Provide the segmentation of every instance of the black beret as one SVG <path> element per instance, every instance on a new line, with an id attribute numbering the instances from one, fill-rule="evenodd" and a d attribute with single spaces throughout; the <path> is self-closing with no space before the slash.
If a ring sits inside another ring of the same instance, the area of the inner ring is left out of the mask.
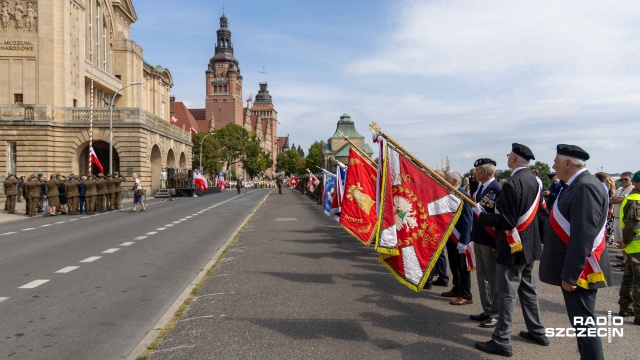
<path id="1" fill-rule="evenodd" d="M 556 172 L 552 172 L 548 174 L 548 178 L 551 179 L 556 176 Z"/>
<path id="2" fill-rule="evenodd" d="M 475 167 L 487 164 L 492 164 L 495 166 L 498 164 L 493 160 L 489 158 L 479 158 L 481 159 L 477 159 L 474 163 L 474 167 Z"/>
<path id="3" fill-rule="evenodd" d="M 516 143 L 512 143 L 512 152 L 517 155 L 527 160 L 535 160 L 535 157 L 531 150 L 526 146 L 521 144 Z"/>
<path id="4" fill-rule="evenodd" d="M 571 157 L 585 161 L 589 159 L 590 157 L 588 153 L 578 146 L 574 145 L 562 144 L 557 144 L 557 154 Z"/>

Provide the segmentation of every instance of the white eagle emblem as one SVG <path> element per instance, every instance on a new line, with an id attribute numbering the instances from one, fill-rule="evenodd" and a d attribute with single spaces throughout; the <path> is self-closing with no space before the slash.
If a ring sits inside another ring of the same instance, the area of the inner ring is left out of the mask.
<path id="1" fill-rule="evenodd" d="M 394 211 L 396 227 L 398 230 L 402 229 L 406 226 L 408 230 L 413 228 L 418 225 L 415 217 L 415 211 L 412 211 L 412 206 L 411 202 L 407 199 L 403 197 L 399 196 L 395 196 L 393 200 Z"/>

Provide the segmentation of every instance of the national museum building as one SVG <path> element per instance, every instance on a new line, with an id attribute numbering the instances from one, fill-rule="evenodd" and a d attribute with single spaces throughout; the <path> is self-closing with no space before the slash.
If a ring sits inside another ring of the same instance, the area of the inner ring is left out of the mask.
<path id="1" fill-rule="evenodd" d="M 191 168 L 191 133 L 170 123 L 170 90 L 173 85 L 171 74 L 167 68 L 151 65 L 144 60 L 142 47 L 130 38 L 131 25 L 138 20 L 131 0 L 0 0 L 0 154 L 0 171 L 27 175 L 35 173 L 87 174 L 89 165 L 90 119 L 91 99 L 93 95 L 93 147 L 105 171 L 109 173 L 109 153 L 110 101 L 117 92 L 113 106 L 113 170 L 126 174 L 138 173 L 147 189 L 158 189 L 160 170 L 164 167 Z M 93 94 L 90 88 L 93 78 Z"/>

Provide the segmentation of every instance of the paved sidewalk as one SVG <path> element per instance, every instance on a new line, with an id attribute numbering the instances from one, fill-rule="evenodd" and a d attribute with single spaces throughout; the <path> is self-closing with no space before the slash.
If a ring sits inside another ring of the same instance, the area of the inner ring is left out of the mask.
<path id="1" fill-rule="evenodd" d="M 482 329 L 467 316 L 481 311 L 475 278 L 472 274 L 473 305 L 453 306 L 438 294 L 451 288 L 436 287 L 416 294 L 394 279 L 380 263 L 374 250 L 363 246 L 343 230 L 337 223 L 323 214 L 321 207 L 288 188 L 281 196 L 273 191 L 262 208 L 258 210 L 210 276 L 205 281 L 173 330 L 169 332 L 151 354 L 150 359 L 458 359 L 500 358 L 482 353 L 474 348 L 474 341 L 489 341 L 492 329 Z M 578 359 L 576 341 L 572 338 L 552 338 L 550 347 L 542 347 L 520 338 L 517 334 L 526 328 L 518 306 L 514 319 L 513 349 L 515 359 Z M 542 323 L 547 327 L 567 327 L 568 323 L 560 288 L 539 284 Z M 625 318 L 624 338 L 614 338 L 610 345 L 604 338 L 605 356 L 612 359 L 636 358 L 636 340 L 640 334 L 640 327 L 630 324 L 631 318 Z M 607 310 L 617 311 L 617 301 L 621 272 L 615 271 L 613 287 L 599 292 L 597 308 L 599 315 L 606 315 Z"/>

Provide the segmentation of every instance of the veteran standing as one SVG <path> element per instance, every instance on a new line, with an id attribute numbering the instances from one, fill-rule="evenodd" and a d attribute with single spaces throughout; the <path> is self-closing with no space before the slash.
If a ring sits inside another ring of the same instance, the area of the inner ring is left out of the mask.
<path id="1" fill-rule="evenodd" d="M 88 173 L 87 178 L 84 182 L 83 180 L 83 185 L 85 190 L 86 206 L 86 211 L 87 215 L 93 215 L 95 206 L 97 192 L 96 187 L 96 182 L 94 176 Z"/>
<path id="2" fill-rule="evenodd" d="M 105 211 L 104 196 L 106 192 L 106 184 L 103 173 L 99 173 L 97 178 L 96 181 L 96 188 L 97 192 L 95 210 L 101 213 Z"/>
<path id="3" fill-rule="evenodd" d="M 595 323 L 595 308 L 597 289 L 607 287 L 611 282 L 609 258 L 606 248 L 606 225 L 608 209 L 608 199 L 601 182 L 587 171 L 586 162 L 590 157 L 588 153 L 578 146 L 573 145 L 559 144 L 553 166 L 559 179 L 565 182 L 566 186 L 560 193 L 552 209 L 550 219 L 545 226 L 545 244 L 540 265 L 540 278 L 543 282 L 561 287 L 569 320 L 576 331 L 584 331 L 588 334 L 589 328 L 597 328 L 589 322 Z M 577 337 L 578 348 L 581 359 L 604 359 L 602 343 L 599 337 Z"/>
<path id="4" fill-rule="evenodd" d="M 68 201 L 69 207 L 68 211 L 69 215 L 76 215 L 78 211 L 79 207 L 79 199 L 80 195 L 78 187 L 80 181 L 76 178 L 74 174 L 70 174 L 67 180 L 66 185 L 66 190 Z"/>
<path id="5" fill-rule="evenodd" d="M 41 196 L 41 187 L 44 183 L 37 178 L 35 174 L 31 174 L 28 181 L 25 183 L 25 187 L 28 199 L 28 214 L 30 218 L 35 216 L 38 203 Z"/>
<path id="6" fill-rule="evenodd" d="M 112 211 L 113 209 L 113 205 L 112 201 L 114 190 L 114 182 L 112 178 L 111 174 L 106 174 L 105 180 L 105 184 L 106 186 L 104 198 L 105 198 L 105 203 L 106 211 Z"/>
<path id="7" fill-rule="evenodd" d="M 542 186 L 528 168 L 530 160 L 535 160 L 534 154 L 527 146 L 513 142 L 511 151 L 508 155 L 507 165 L 513 171 L 511 176 L 503 186 L 500 197 L 495 205 L 495 214 L 485 213 L 481 206 L 477 205 L 474 211 L 479 217 L 480 224 L 495 228 L 496 252 L 496 268 L 497 288 L 500 299 L 498 322 L 493 332 L 491 340 L 486 342 L 476 342 L 476 348 L 484 352 L 507 356 L 512 356 L 512 320 L 515 304 L 516 292 L 520 301 L 527 331 L 521 331 L 520 336 L 544 346 L 549 344 L 544 328 L 540 321 L 538 297 L 536 291 L 536 284 L 533 272 L 534 261 L 540 259 L 542 248 L 538 226 L 538 211 L 546 211 L 541 206 L 544 201 L 542 197 Z"/>
<path id="8" fill-rule="evenodd" d="M 60 205 L 59 196 L 58 185 L 62 182 L 53 174 L 50 175 L 50 180 L 46 182 L 46 198 L 48 199 L 49 209 L 49 216 L 57 216 L 56 212 L 59 205 Z"/>

